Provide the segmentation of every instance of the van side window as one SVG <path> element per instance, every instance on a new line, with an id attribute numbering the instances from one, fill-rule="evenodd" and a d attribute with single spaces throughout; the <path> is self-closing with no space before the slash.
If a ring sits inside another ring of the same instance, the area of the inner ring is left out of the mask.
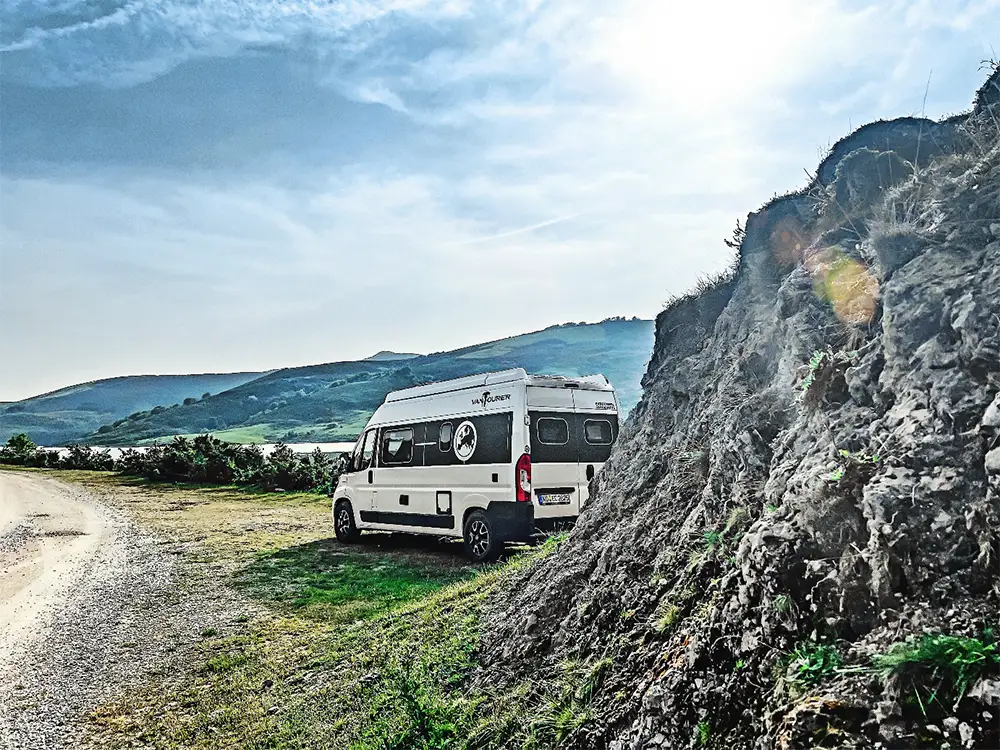
<path id="1" fill-rule="evenodd" d="M 439 436 L 439 449 L 443 452 L 448 452 L 452 450 L 453 427 L 452 422 L 447 422 L 440 425 Z"/>
<path id="2" fill-rule="evenodd" d="M 538 419 L 536 423 L 536 429 L 539 442 L 543 444 L 552 445 L 563 445 L 569 442 L 569 430 L 566 420 L 558 418 L 546 417 Z"/>
<path id="3" fill-rule="evenodd" d="M 371 467 L 374 450 L 376 434 L 376 430 L 369 430 L 365 435 L 360 451 L 359 460 L 357 464 L 357 470 L 364 470 Z"/>
<path id="4" fill-rule="evenodd" d="M 409 464 L 412 460 L 413 448 L 413 429 L 409 428 L 390 429 L 383 432 L 380 456 L 380 464 L 385 466 Z"/>
<path id="5" fill-rule="evenodd" d="M 587 419 L 584 424 L 584 431 L 586 442 L 592 445 L 608 445 L 612 443 L 613 439 L 612 424 L 607 420 L 599 420 Z"/>

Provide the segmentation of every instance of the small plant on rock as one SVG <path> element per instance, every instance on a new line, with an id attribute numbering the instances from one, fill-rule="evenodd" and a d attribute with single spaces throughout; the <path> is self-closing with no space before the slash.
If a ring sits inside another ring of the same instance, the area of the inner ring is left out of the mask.
<path id="1" fill-rule="evenodd" d="M 884 679 L 896 678 L 913 694 L 925 715 L 930 704 L 947 700 L 957 706 L 971 686 L 988 671 L 997 671 L 1000 660 L 1000 650 L 991 630 L 985 630 L 982 639 L 941 634 L 929 634 L 894 645 L 886 653 L 873 657 L 873 665 Z"/>
<path id="2" fill-rule="evenodd" d="M 779 614 L 786 614 L 791 610 L 792 604 L 791 597 L 786 594 L 781 594 L 776 596 L 772 603 L 774 611 Z"/>
<path id="3" fill-rule="evenodd" d="M 846 478 L 858 480 L 861 485 L 872 476 L 883 461 L 883 457 L 878 453 L 867 453 L 863 451 L 854 452 L 843 449 L 839 449 L 837 458 L 840 465 L 826 477 L 830 482 L 839 483 Z"/>
<path id="4" fill-rule="evenodd" d="M 672 630 L 681 618 L 681 609 L 676 603 L 671 603 L 664 608 L 661 615 L 657 618 L 653 626 L 654 630 L 658 633 L 663 634 Z"/>
<path id="5" fill-rule="evenodd" d="M 712 735 L 711 726 L 709 722 L 705 720 L 699 722 L 696 728 L 696 741 L 699 746 L 704 747 L 708 746 Z"/>
<path id="6" fill-rule="evenodd" d="M 830 349 L 814 351 L 808 365 L 807 373 L 799 387 L 803 402 L 809 404 L 815 404 L 823 399 L 834 380 L 843 378 L 847 368 L 856 364 L 858 357 L 858 351 L 842 351 L 834 352 Z"/>
<path id="7" fill-rule="evenodd" d="M 791 654 L 786 671 L 786 679 L 790 684 L 799 688 L 811 687 L 833 673 L 843 665 L 843 659 L 835 646 L 827 644 L 817 644 L 806 642 L 798 645 Z"/>
<path id="8" fill-rule="evenodd" d="M 704 532 L 704 537 L 707 550 L 714 551 L 722 544 L 723 536 L 721 532 L 713 530 Z"/>

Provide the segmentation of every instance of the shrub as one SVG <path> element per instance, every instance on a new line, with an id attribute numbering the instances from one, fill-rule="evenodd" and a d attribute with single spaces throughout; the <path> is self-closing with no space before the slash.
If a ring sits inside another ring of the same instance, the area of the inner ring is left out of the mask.
<path id="1" fill-rule="evenodd" d="M 267 458 L 258 446 L 229 443 L 207 434 L 192 439 L 177 437 L 166 446 L 154 445 L 145 450 L 125 449 L 115 461 L 108 452 L 81 445 L 71 446 L 61 458 L 57 451 L 40 450 L 24 433 L 12 437 L 0 451 L 0 463 L 50 468 L 114 471 L 155 481 L 176 481 L 213 484 L 236 484 L 270 490 L 308 491 L 332 494 L 344 466 L 343 457 L 329 458 L 317 448 L 309 455 L 296 454 L 286 445 L 279 443 Z"/>
<path id="2" fill-rule="evenodd" d="M 34 442 L 30 440 L 25 433 L 19 433 L 11 436 L 4 447 L 0 449 L 0 463 L 6 463 L 19 465 L 23 465 L 30 456 L 33 455 L 37 448 Z"/>
<path id="3" fill-rule="evenodd" d="M 970 687 L 987 671 L 996 671 L 1000 661 L 1000 650 L 991 630 L 985 630 L 982 639 L 940 634 L 929 634 L 894 645 L 884 654 L 873 657 L 873 664 L 883 678 L 894 677 L 902 681 L 904 689 L 911 691 L 925 713 L 929 705 L 946 699 L 957 706 Z"/>

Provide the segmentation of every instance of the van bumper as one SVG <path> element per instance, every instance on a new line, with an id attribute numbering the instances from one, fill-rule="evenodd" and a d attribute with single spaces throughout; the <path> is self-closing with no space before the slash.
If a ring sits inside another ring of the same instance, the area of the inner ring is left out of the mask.
<path id="1" fill-rule="evenodd" d="M 562 516 L 539 518 L 535 519 L 535 526 L 538 532 L 549 533 L 565 530 L 570 528 L 576 523 L 578 516 Z"/>
<path id="2" fill-rule="evenodd" d="M 533 504 L 529 502 L 494 502 L 489 504 L 487 512 L 498 540 L 504 542 L 526 542 L 530 540 L 533 534 L 535 525 Z"/>

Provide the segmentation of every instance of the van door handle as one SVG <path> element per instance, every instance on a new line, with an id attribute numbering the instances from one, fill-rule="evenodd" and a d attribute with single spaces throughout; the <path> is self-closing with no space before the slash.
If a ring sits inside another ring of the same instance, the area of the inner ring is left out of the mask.
<path id="1" fill-rule="evenodd" d="M 369 469 L 368 474 L 368 482 L 369 484 L 373 483 L 373 471 Z"/>
<path id="2" fill-rule="evenodd" d="M 592 480 L 594 478 L 595 472 L 594 466 L 592 464 L 588 464 L 586 468 L 586 477 L 588 481 Z"/>

